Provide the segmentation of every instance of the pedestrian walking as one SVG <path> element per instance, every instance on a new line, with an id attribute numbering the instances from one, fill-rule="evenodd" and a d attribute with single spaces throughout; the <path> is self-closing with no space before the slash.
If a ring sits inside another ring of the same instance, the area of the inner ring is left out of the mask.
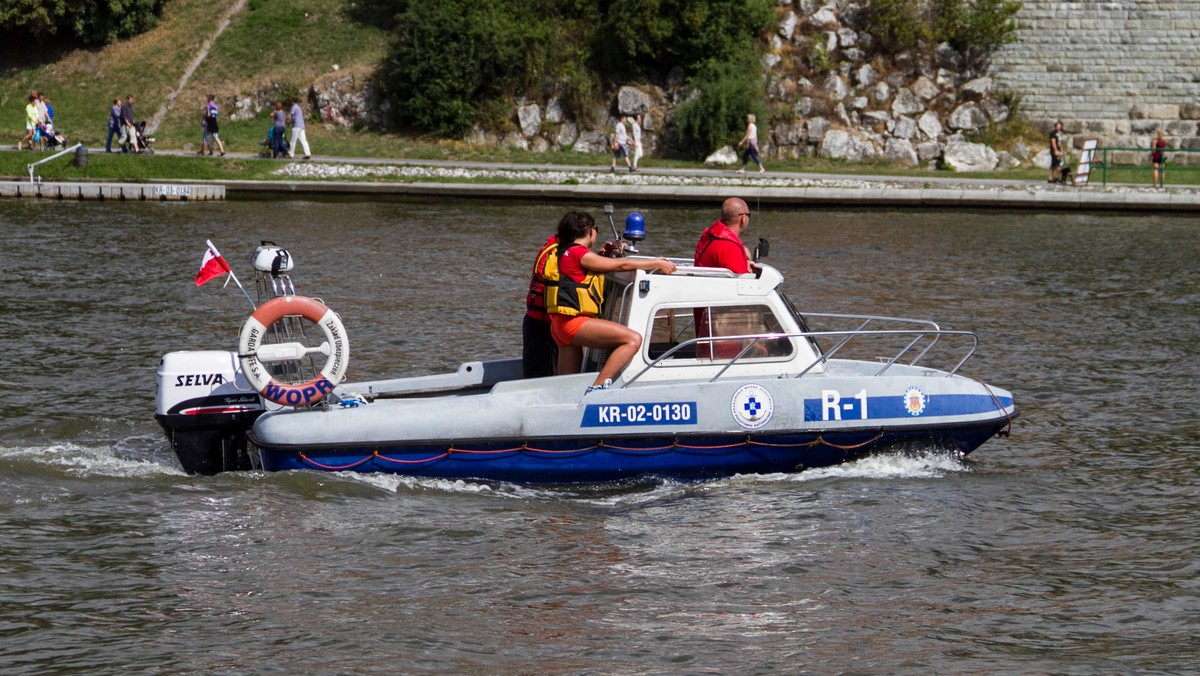
<path id="1" fill-rule="evenodd" d="M 298 147 L 298 143 L 303 145 L 304 153 L 304 159 L 311 159 L 311 154 L 308 142 L 306 136 L 306 128 L 303 111 L 301 108 L 297 99 L 293 98 L 287 120 L 292 125 L 288 157 L 292 158 Z"/>

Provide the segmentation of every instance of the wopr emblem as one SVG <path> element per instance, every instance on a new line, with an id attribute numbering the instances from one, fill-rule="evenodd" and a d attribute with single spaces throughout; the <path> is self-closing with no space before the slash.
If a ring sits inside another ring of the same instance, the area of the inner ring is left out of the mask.
<path id="1" fill-rule="evenodd" d="M 731 401 L 731 410 L 734 420 L 742 427 L 748 429 L 758 429 L 764 426 L 771 419 L 773 412 L 773 400 L 769 392 L 762 386 L 755 384 L 741 386 L 734 394 Z"/>
<path id="2" fill-rule="evenodd" d="M 912 416 L 920 416 L 924 411 L 927 404 L 927 397 L 918 387 L 912 386 L 905 390 L 903 397 L 905 410 Z"/>

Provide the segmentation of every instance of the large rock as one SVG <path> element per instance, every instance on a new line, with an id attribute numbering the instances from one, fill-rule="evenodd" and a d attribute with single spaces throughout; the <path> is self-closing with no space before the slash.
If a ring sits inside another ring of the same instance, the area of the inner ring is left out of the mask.
<path id="1" fill-rule="evenodd" d="M 559 147 L 564 148 L 573 146 L 579 137 L 578 129 L 575 123 L 569 121 L 560 125 L 556 138 L 556 142 Z"/>
<path id="2" fill-rule="evenodd" d="M 1020 166 L 1020 161 L 1007 152 L 1001 151 L 997 153 L 1000 168 L 1005 169 L 1013 169 Z"/>
<path id="3" fill-rule="evenodd" d="M 787 40 L 791 40 L 796 27 L 798 19 L 794 11 L 789 10 L 780 21 L 778 31 L 779 36 Z"/>
<path id="4" fill-rule="evenodd" d="M 704 160 L 704 164 L 709 165 L 723 165 L 727 166 L 735 164 L 739 161 L 738 153 L 730 146 L 725 146 L 710 155 Z"/>
<path id="5" fill-rule="evenodd" d="M 840 46 L 844 48 L 848 48 L 852 47 L 858 43 L 858 35 L 854 30 L 844 27 L 837 30 L 838 40 Z"/>
<path id="6" fill-rule="evenodd" d="M 997 154 L 994 150 L 984 144 L 971 143 L 955 138 L 947 143 L 943 156 L 945 164 L 957 172 L 989 172 L 995 169 L 999 161 Z"/>
<path id="7" fill-rule="evenodd" d="M 558 98 L 551 98 L 546 107 L 545 118 L 546 122 L 554 124 L 560 123 L 564 118 L 562 106 Z"/>
<path id="8" fill-rule="evenodd" d="M 1051 162 L 1051 152 L 1049 149 L 1045 149 L 1032 158 L 1031 163 L 1033 166 L 1041 169 L 1049 169 Z"/>
<path id="9" fill-rule="evenodd" d="M 857 69 L 854 74 L 854 79 L 857 85 L 861 87 L 870 87 L 876 83 L 878 79 L 878 74 L 870 64 L 865 64 Z"/>
<path id="10" fill-rule="evenodd" d="M 891 116 L 886 111 L 869 111 L 861 114 L 861 126 L 866 130 L 880 134 L 889 130 L 893 125 Z"/>
<path id="11" fill-rule="evenodd" d="M 988 118 L 994 122 L 1001 122 L 1008 119 L 1011 111 L 1008 106 L 999 101 L 989 98 L 981 103 L 982 108 L 986 114 Z"/>
<path id="12" fill-rule="evenodd" d="M 943 127 L 937 115 L 931 111 L 927 111 L 918 119 L 918 128 L 928 139 L 936 140 L 943 132 Z"/>
<path id="13" fill-rule="evenodd" d="M 992 80 L 988 77 L 979 77 L 964 83 L 960 89 L 960 98 L 966 101 L 979 102 L 987 98 L 992 85 Z"/>
<path id="14" fill-rule="evenodd" d="M 850 91 L 849 87 L 843 79 L 835 73 L 831 73 L 824 82 L 823 89 L 826 91 L 831 102 L 841 101 L 849 95 Z"/>
<path id="15" fill-rule="evenodd" d="M 355 126 L 378 127 L 382 122 L 380 115 L 382 109 L 377 103 L 377 96 L 368 79 L 344 73 L 327 75 L 314 82 L 309 91 L 309 101 L 314 105 L 317 115 L 321 121 L 341 126 Z"/>
<path id="16" fill-rule="evenodd" d="M 929 77 L 922 75 L 911 85 L 911 89 L 916 96 L 922 100 L 927 101 L 934 98 L 940 94 L 940 90 Z"/>
<path id="17" fill-rule="evenodd" d="M 890 89 L 889 85 L 885 82 L 880 81 L 875 83 L 870 89 L 870 95 L 873 101 L 878 104 L 886 104 L 891 95 Z"/>
<path id="18" fill-rule="evenodd" d="M 648 111 L 653 104 L 651 96 L 640 90 L 634 87 L 628 86 L 622 86 L 618 92 L 618 112 L 628 115 L 643 114 Z"/>
<path id="19" fill-rule="evenodd" d="M 838 19 L 832 7 L 826 6 L 821 8 L 805 18 L 804 23 L 805 26 L 818 31 L 836 31 L 839 27 Z"/>
<path id="20" fill-rule="evenodd" d="M 505 148 L 521 150 L 529 150 L 529 141 L 517 132 L 510 132 L 501 140 L 501 146 Z"/>
<path id="21" fill-rule="evenodd" d="M 936 64 L 943 68 L 956 71 L 962 71 L 965 67 L 965 62 L 961 54 L 947 43 L 944 42 L 936 46 L 934 56 Z"/>
<path id="22" fill-rule="evenodd" d="M 875 149 L 869 142 L 865 141 L 845 130 L 838 129 L 827 132 L 820 146 L 819 155 L 826 158 L 856 162 L 872 159 L 876 156 Z"/>
<path id="23" fill-rule="evenodd" d="M 782 124 L 774 126 L 772 130 L 776 146 L 792 146 L 805 144 L 806 138 L 805 124 L 801 121 L 793 124 Z"/>
<path id="24" fill-rule="evenodd" d="M 599 131 L 589 131 L 581 133 L 573 144 L 572 149 L 577 152 L 590 153 L 609 153 L 609 146 L 606 133 Z"/>
<path id="25" fill-rule="evenodd" d="M 895 121 L 894 127 L 892 131 L 892 136 L 899 139 L 911 140 L 917 136 L 918 130 L 916 121 L 907 116 L 899 116 Z"/>
<path id="26" fill-rule="evenodd" d="M 815 145 L 821 143 L 829 129 L 831 123 L 826 118 L 820 117 L 816 117 L 807 120 L 807 139 L 809 144 Z"/>
<path id="27" fill-rule="evenodd" d="M 897 91 L 891 107 L 894 115 L 914 115 L 922 113 L 925 109 L 924 105 L 921 101 L 912 91 L 907 88 L 902 88 Z"/>
<path id="28" fill-rule="evenodd" d="M 940 157 L 942 149 L 940 144 L 936 141 L 926 141 L 917 145 L 917 151 L 918 157 L 921 162 L 926 162 L 934 160 Z"/>
<path id="29" fill-rule="evenodd" d="M 542 120 L 540 108 L 537 104 L 530 104 L 518 107 L 517 112 L 517 116 L 521 132 L 525 137 L 529 138 L 537 135 L 540 130 Z"/>
<path id="30" fill-rule="evenodd" d="M 892 138 L 888 140 L 885 149 L 885 156 L 887 160 L 910 167 L 918 165 L 919 161 L 917 153 L 910 141 L 903 139 Z"/>
<path id="31" fill-rule="evenodd" d="M 948 120 L 951 129 L 970 131 L 978 129 L 986 125 L 988 121 L 987 116 L 976 104 L 968 102 L 960 106 L 952 112 Z"/>

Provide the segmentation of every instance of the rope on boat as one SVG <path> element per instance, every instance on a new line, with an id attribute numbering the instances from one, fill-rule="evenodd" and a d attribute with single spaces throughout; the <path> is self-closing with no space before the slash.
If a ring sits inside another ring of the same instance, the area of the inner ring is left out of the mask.
<path id="1" fill-rule="evenodd" d="M 881 429 L 873 438 L 858 444 L 848 445 L 835 444 L 825 439 L 823 435 L 818 435 L 816 439 L 805 444 L 774 444 L 766 442 L 761 442 L 748 439 L 746 443 L 750 445 L 754 445 L 770 447 L 778 447 L 799 446 L 810 448 L 819 445 L 825 445 L 840 450 L 854 450 L 871 444 L 877 441 L 885 435 Z"/>
<path id="2" fill-rule="evenodd" d="M 993 400 L 999 410 L 1005 415 L 1006 421 L 1006 427 L 996 433 L 997 436 L 1006 438 L 1011 436 L 1012 424 L 1012 417 L 989 386 L 985 383 L 981 383 Z"/>
<path id="3" fill-rule="evenodd" d="M 451 446 L 444 452 L 426 458 L 409 460 L 389 457 L 376 450 L 360 460 L 344 465 L 332 465 L 321 463 L 310 458 L 302 452 L 297 455 L 304 462 L 316 468 L 331 471 L 343 471 L 356 468 L 374 459 L 382 460 L 393 464 L 412 465 L 432 463 L 448 458 L 454 454 L 481 455 L 497 455 L 528 451 L 534 453 L 552 455 L 579 454 L 603 450 L 608 450 L 631 453 L 655 453 L 676 449 L 695 451 L 705 451 L 731 449 L 746 446 L 756 446 L 776 448 L 798 447 L 808 449 L 822 444 L 839 450 L 854 450 L 871 444 L 882 438 L 884 432 L 880 431 L 873 438 L 858 444 L 846 445 L 832 443 L 819 434 L 813 441 L 802 443 L 773 443 L 754 440 L 748 436 L 741 442 L 717 445 L 694 445 L 681 443 L 677 437 L 671 444 L 652 447 L 631 447 L 614 445 L 601 441 L 593 445 L 576 449 L 557 450 L 532 447 L 525 443 L 518 446 L 500 449 L 468 449 Z"/>
<path id="4" fill-rule="evenodd" d="M 367 456 L 366 460 L 377 458 L 389 462 L 399 464 L 422 464 L 437 461 L 449 457 L 450 453 L 449 451 L 440 455 L 435 456 L 428 458 L 416 460 L 405 460 L 392 458 L 382 455 L 378 451 L 374 451 L 371 456 Z"/>
<path id="5" fill-rule="evenodd" d="M 319 468 L 331 471 L 341 471 L 355 468 L 371 460 L 374 456 L 368 456 L 359 461 L 341 466 L 336 466 L 323 464 L 309 458 L 302 452 L 298 454 L 300 459 L 305 462 Z"/>

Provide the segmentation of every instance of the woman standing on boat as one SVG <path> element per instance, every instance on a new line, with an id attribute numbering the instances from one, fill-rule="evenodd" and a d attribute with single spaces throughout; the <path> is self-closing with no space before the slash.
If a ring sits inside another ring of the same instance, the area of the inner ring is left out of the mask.
<path id="1" fill-rule="evenodd" d="M 558 257 L 559 279 L 557 285 L 547 288 L 546 306 L 551 318 L 551 333 L 559 348 L 559 374 L 578 373 L 582 365 L 582 348 L 587 347 L 612 350 L 587 392 L 609 388 L 613 379 L 631 360 L 641 346 L 642 338 L 639 333 L 621 324 L 598 318 L 603 302 L 605 272 L 648 270 L 671 274 L 677 267 L 665 258 L 636 260 L 604 257 L 590 251 L 597 238 L 597 229 L 593 218 L 588 213 L 568 212 L 560 221 L 557 234 L 559 242 Z"/>

